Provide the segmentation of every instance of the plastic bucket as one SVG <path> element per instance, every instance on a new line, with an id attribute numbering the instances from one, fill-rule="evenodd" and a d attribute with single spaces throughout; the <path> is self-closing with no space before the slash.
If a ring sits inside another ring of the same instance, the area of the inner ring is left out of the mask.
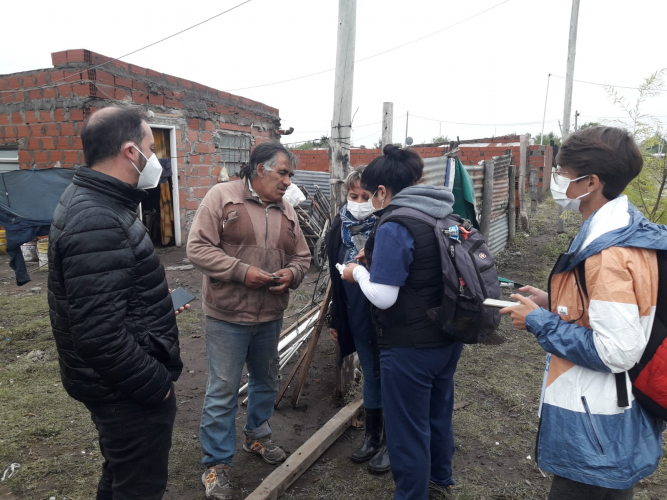
<path id="1" fill-rule="evenodd" d="M 25 262 L 34 262 L 38 260 L 37 245 L 35 241 L 21 245 L 21 249 Z"/>
<path id="2" fill-rule="evenodd" d="M 47 236 L 46 238 L 38 239 L 37 246 L 37 251 L 39 263 L 40 267 L 48 265 L 48 252 L 49 240 Z"/>
<path id="3" fill-rule="evenodd" d="M 6 244 L 7 246 L 6 239 L 6 232 L 4 229 L 0 229 L 0 255 L 2 255 L 6 254 Z"/>

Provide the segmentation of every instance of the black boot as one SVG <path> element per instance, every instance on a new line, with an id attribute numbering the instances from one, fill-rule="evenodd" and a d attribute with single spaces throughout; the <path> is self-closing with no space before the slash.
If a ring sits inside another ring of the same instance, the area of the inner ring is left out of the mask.
<path id="1" fill-rule="evenodd" d="M 389 472 L 391 468 L 390 460 L 386 442 L 386 432 L 383 430 L 382 444 L 380 448 L 373 457 L 368 464 L 367 468 L 370 473 L 377 474 L 383 474 Z"/>
<path id="2" fill-rule="evenodd" d="M 380 407 L 379 409 L 365 409 L 365 433 L 364 440 L 360 448 L 355 451 L 351 456 L 352 462 L 361 463 L 370 460 L 380 448 L 383 423 L 383 411 Z"/>

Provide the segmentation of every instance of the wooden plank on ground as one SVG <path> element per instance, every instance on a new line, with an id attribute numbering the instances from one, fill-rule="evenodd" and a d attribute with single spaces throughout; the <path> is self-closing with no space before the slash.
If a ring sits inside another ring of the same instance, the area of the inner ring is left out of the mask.
<path id="1" fill-rule="evenodd" d="M 342 409 L 299 448 L 289 456 L 285 462 L 271 473 L 260 485 L 257 489 L 248 496 L 245 500 L 274 500 L 281 496 L 336 440 L 349 426 L 361 409 L 363 403 L 361 399 L 352 402 Z"/>

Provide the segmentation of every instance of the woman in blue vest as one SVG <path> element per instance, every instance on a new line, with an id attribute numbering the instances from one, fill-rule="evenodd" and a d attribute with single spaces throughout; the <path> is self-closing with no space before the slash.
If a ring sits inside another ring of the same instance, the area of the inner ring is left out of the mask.
<path id="1" fill-rule="evenodd" d="M 352 461 L 359 463 L 369 461 L 368 470 L 373 473 L 384 473 L 390 470 L 388 453 L 382 439 L 383 433 L 383 414 L 379 367 L 375 367 L 375 350 L 371 339 L 374 328 L 371 319 L 370 304 L 356 283 L 348 283 L 340 280 L 340 274 L 335 265 L 353 261 L 362 250 L 377 220 L 373 215 L 374 209 L 369 200 L 371 194 L 361 188 L 360 181 L 364 167 L 357 167 L 347 176 L 344 187 L 347 194 L 347 201 L 333 221 L 331 229 L 325 237 L 332 283 L 332 296 L 330 333 L 333 340 L 339 343 L 339 366 L 345 356 L 357 351 L 363 374 L 363 399 L 365 410 L 365 437 L 361 447 L 351 455 Z"/>
<path id="2" fill-rule="evenodd" d="M 361 187 L 373 194 L 371 200 L 380 221 L 365 245 L 365 253 L 357 259 L 368 266 L 348 264 L 343 274 L 343 280 L 359 283 L 361 290 L 372 304 L 372 312 L 380 355 L 380 363 L 387 444 L 396 487 L 394 500 L 425 500 L 433 493 L 432 498 L 447 496 L 454 484 L 451 465 L 454 449 L 452 422 L 454 390 L 453 377 L 463 345 L 446 340 L 440 329 L 426 314 L 427 310 L 441 305 L 443 288 L 439 248 L 432 227 L 415 219 L 391 214 L 397 208 L 410 207 L 439 219 L 452 213 L 453 195 L 448 188 L 420 184 L 423 172 L 423 162 L 415 152 L 388 145 L 383 150 L 384 155 L 373 160 L 362 174 Z"/>

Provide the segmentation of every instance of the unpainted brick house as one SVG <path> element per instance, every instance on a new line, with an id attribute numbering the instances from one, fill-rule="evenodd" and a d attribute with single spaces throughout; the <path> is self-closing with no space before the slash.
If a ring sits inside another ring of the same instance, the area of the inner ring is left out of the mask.
<path id="1" fill-rule="evenodd" d="M 172 210 L 173 244 L 180 245 L 184 242 L 194 214 L 202 198 L 217 181 L 222 169 L 231 177 L 238 173 L 240 163 L 248 160 L 251 149 L 261 142 L 280 139 L 279 109 L 184 79 L 126 63 L 86 50 L 80 49 L 52 53 L 53 68 L 35 70 L 0 76 L 0 170 L 60 167 L 67 168 L 84 163 L 80 133 L 83 122 L 93 111 L 107 106 L 123 104 L 137 107 L 144 111 L 156 139 L 157 158 L 170 158 L 172 174 L 168 179 Z M 160 203 L 160 186 L 143 204 L 142 210 L 144 215 Z"/>

